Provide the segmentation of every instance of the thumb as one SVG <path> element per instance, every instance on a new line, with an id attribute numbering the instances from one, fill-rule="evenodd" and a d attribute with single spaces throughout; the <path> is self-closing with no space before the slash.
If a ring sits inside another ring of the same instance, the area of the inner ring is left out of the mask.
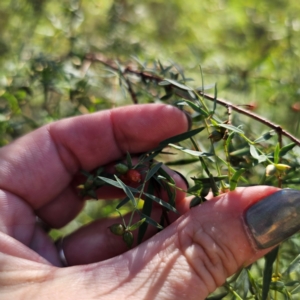
<path id="1" fill-rule="evenodd" d="M 91 272 L 102 282 L 99 293 L 103 295 L 113 291 L 115 298 L 144 299 L 203 299 L 210 293 L 223 284 L 227 278 L 243 267 L 248 265 L 264 255 L 278 243 L 292 234 L 299 230 L 300 191 L 290 190 L 281 190 L 271 187 L 261 187 L 243 188 L 220 196 L 190 210 L 167 228 L 138 247 L 115 258 L 92 265 L 84 272 Z M 81 274 L 72 267 L 73 276 Z M 62 270 L 67 273 L 67 268 Z"/>

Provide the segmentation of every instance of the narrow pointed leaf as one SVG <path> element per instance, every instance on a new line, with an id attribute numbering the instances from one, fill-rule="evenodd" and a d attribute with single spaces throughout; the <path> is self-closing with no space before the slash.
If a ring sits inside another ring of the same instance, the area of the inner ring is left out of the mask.
<path id="1" fill-rule="evenodd" d="M 122 186 L 116 181 L 105 177 L 99 176 L 98 177 L 98 178 L 107 183 L 110 185 L 111 185 L 118 188 L 122 188 Z"/>
<path id="2" fill-rule="evenodd" d="M 181 151 L 190 155 L 198 157 L 204 157 L 213 156 L 213 154 L 211 153 L 195 151 L 196 150 L 191 150 L 187 148 L 180 146 L 175 145 L 173 144 L 169 144 L 169 146 Z"/>
<path id="3" fill-rule="evenodd" d="M 150 218 L 152 210 L 152 205 L 153 203 L 151 199 L 148 198 L 150 197 L 145 197 L 144 204 L 142 209 L 142 213 Z M 138 233 L 138 237 L 137 239 L 139 245 L 142 241 L 144 237 L 148 227 L 149 222 L 144 222 L 139 228 Z M 154 194 L 154 186 L 153 181 L 150 181 L 147 188 L 147 193 L 152 194 Z"/>
<path id="4" fill-rule="evenodd" d="M 166 162 L 165 165 L 170 166 L 174 166 L 191 164 L 199 161 L 199 159 L 197 158 L 191 158 L 189 159 L 182 159 L 174 161 Z"/>
<path id="5" fill-rule="evenodd" d="M 192 177 L 190 178 L 196 182 L 200 182 L 204 184 L 210 183 L 211 179 L 211 178 L 207 177 L 203 177 L 195 178 L 197 177 Z M 228 178 L 228 176 L 226 175 L 220 175 L 222 176 L 218 176 L 212 177 L 215 182 L 217 182 Z"/>
<path id="6" fill-rule="evenodd" d="M 150 217 L 146 215 L 141 212 L 138 213 L 142 216 L 140 217 L 147 219 L 144 221 L 151 225 L 161 230 L 162 229 L 164 228 L 158 223 Z"/>
<path id="7" fill-rule="evenodd" d="M 140 220 L 134 224 L 131 225 L 128 229 L 129 231 L 133 231 L 140 227 L 146 220 L 146 218 L 144 218 Z"/>
<path id="8" fill-rule="evenodd" d="M 232 131 L 237 133 L 244 134 L 244 131 L 234 126 L 229 124 L 224 124 L 222 123 L 217 125 L 220 127 L 225 128 Z"/>
<path id="9" fill-rule="evenodd" d="M 158 172 L 158 171 L 161 167 L 164 164 L 160 162 L 161 163 L 154 164 L 151 168 L 147 173 L 145 180 L 146 183 L 154 174 Z"/>
<path id="10" fill-rule="evenodd" d="M 286 154 L 296 146 L 296 144 L 295 143 L 291 143 L 287 145 L 280 149 L 279 154 L 280 157 L 284 156 Z"/>
<path id="11" fill-rule="evenodd" d="M 129 197 L 135 207 L 136 207 L 136 204 L 137 206 L 136 200 L 133 194 L 132 193 L 131 189 L 126 185 L 115 175 L 115 178 L 116 180 L 120 185 L 123 190 L 127 196 L 128 197 Z"/>
<path id="12" fill-rule="evenodd" d="M 245 171 L 247 169 L 242 168 L 241 169 L 235 172 L 230 181 L 230 191 L 232 191 L 236 189 L 237 185 L 238 182 L 241 176 Z"/>
<path id="13" fill-rule="evenodd" d="M 120 202 L 116 207 L 116 209 L 118 209 L 125 205 L 126 204 L 130 201 L 130 198 L 129 197 L 125 197 L 124 199 L 120 201 Z"/>
<path id="14" fill-rule="evenodd" d="M 293 272 L 300 271 L 300 255 L 298 255 L 290 264 L 288 267 L 283 273 L 284 276 L 290 275 Z"/>
<path id="15" fill-rule="evenodd" d="M 292 296 L 293 295 L 299 293 L 300 293 L 300 284 L 295 288 L 291 291 Z"/>
<path id="16" fill-rule="evenodd" d="M 203 117 L 208 117 L 210 114 L 206 111 L 197 105 L 193 102 L 188 100 L 185 100 L 185 101 L 194 111 L 200 113 L 198 114 L 205 116 Z"/>
<path id="17" fill-rule="evenodd" d="M 239 156 L 248 155 L 250 151 L 249 148 L 250 147 L 243 147 L 245 148 L 238 149 L 229 153 L 230 156 Z"/>
<path id="18" fill-rule="evenodd" d="M 273 137 L 276 133 L 274 130 L 272 130 L 264 134 L 255 140 L 254 143 L 258 143 L 268 140 Z"/>
<path id="19" fill-rule="evenodd" d="M 176 209 L 176 208 L 172 206 L 168 203 L 157 197 L 151 194 L 145 193 L 145 192 L 142 194 L 148 197 L 152 200 L 156 202 L 162 206 L 166 208 L 171 211 L 175 212 L 175 213 L 179 214 L 179 213 Z"/>
<path id="20" fill-rule="evenodd" d="M 131 169 L 133 165 L 132 162 L 131 156 L 129 152 L 127 151 L 126 157 L 126 161 L 129 169 Z"/>
<path id="21" fill-rule="evenodd" d="M 175 207 L 176 191 L 176 190 L 177 189 L 173 188 L 166 183 L 164 183 L 164 188 L 167 192 L 169 201 L 169 204 L 174 207 Z M 162 168 L 160 168 L 158 172 L 161 175 L 166 178 L 167 181 L 173 185 L 175 185 L 175 182 L 173 178 Z"/>
<path id="22" fill-rule="evenodd" d="M 166 79 L 162 81 L 158 84 L 162 86 L 167 85 L 172 85 L 178 88 L 184 90 L 190 91 L 194 90 L 182 84 L 175 80 L 171 79 Z"/>
<path id="23" fill-rule="evenodd" d="M 227 291 L 225 292 L 223 292 L 217 295 L 207 297 L 206 300 L 220 300 L 224 299 L 225 296 L 228 295 L 229 292 Z"/>
<path id="24" fill-rule="evenodd" d="M 162 141 L 160 144 L 162 146 L 166 146 L 170 143 L 177 143 L 187 139 L 195 135 L 196 134 L 200 133 L 206 127 L 202 127 L 195 129 L 172 137 Z"/>
<path id="25" fill-rule="evenodd" d="M 265 255 L 265 265 L 263 275 L 263 279 L 262 296 L 262 300 L 267 300 L 271 282 L 272 281 L 273 265 L 273 264 L 277 257 L 278 253 L 279 247 L 274 248 L 272 251 Z"/>
<path id="26" fill-rule="evenodd" d="M 274 151 L 274 162 L 275 164 L 279 163 L 279 157 L 280 147 L 279 143 L 277 143 Z"/>

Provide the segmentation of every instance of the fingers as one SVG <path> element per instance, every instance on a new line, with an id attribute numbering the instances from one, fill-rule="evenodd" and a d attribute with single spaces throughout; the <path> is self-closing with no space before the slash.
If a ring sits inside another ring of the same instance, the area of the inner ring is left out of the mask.
<path id="1" fill-rule="evenodd" d="M 87 264 L 104 260 L 114 257 L 128 251 L 128 249 L 121 236 L 114 235 L 108 228 L 113 224 L 123 224 L 122 218 L 115 218 L 113 219 L 109 218 L 95 221 L 90 224 L 83 227 L 66 237 L 64 237 L 63 246 L 65 256 L 69 265 Z M 186 213 L 189 209 L 189 205 L 187 200 L 179 195 L 177 195 L 178 199 L 176 207 L 180 214 Z M 151 218 L 159 223 L 163 212 L 162 207 L 158 205 L 153 204 Z M 143 240 L 146 240 L 158 232 L 158 229 L 148 224 L 148 228 Z M 166 213 L 169 222 L 171 223 L 181 216 L 172 212 Z M 138 230 L 133 231 L 134 239 L 133 247 L 137 246 L 137 238 Z M 133 224 L 140 220 L 140 216 L 135 214 L 131 224 Z M 129 213 L 124 217 L 126 225 L 128 225 L 131 214 Z M 182 188 L 186 189 L 185 183 L 182 182 L 181 187 Z M 167 198 L 167 195 L 162 195 L 162 198 Z"/>
<path id="2" fill-rule="evenodd" d="M 155 104 L 130 106 L 62 120 L 43 127 L 17 140 L 13 143 L 0 149 L 0 188 L 13 192 L 25 200 L 35 209 L 39 209 L 61 194 L 71 181 L 73 176 L 80 168 L 89 170 L 108 163 L 122 157 L 126 151 L 133 153 L 138 153 L 146 151 L 158 145 L 161 140 L 186 131 L 188 126 L 188 121 L 184 113 L 174 107 Z"/>
<path id="3" fill-rule="evenodd" d="M 36 211 L 36 215 L 41 218 L 44 222 L 52 228 L 61 228 L 74 219 L 76 215 L 80 212 L 84 204 L 81 197 L 79 195 L 78 191 L 71 187 L 69 187 L 62 192 L 58 197 L 40 209 Z M 177 188 L 175 201 L 177 210 L 182 214 L 180 202 L 183 201 L 187 187 L 185 180 L 176 172 L 170 169 L 165 166 L 163 166 L 164 169 L 173 179 Z M 104 186 L 97 191 L 97 195 L 99 199 L 109 199 L 124 198 L 125 196 L 123 190 L 119 189 L 109 186 Z M 169 197 L 166 191 L 162 189 L 156 191 L 156 195 L 163 200 L 167 202 L 169 201 Z"/>
<path id="4" fill-rule="evenodd" d="M 265 201 L 269 195 L 277 195 L 275 187 L 254 187 L 246 188 L 220 196 L 192 209 L 164 230 L 145 242 L 140 246 L 113 259 L 85 267 L 72 268 L 74 277 L 79 276 L 84 269 L 87 282 L 92 278 L 97 278 L 97 281 L 102 283 L 97 292 L 103 295 L 111 291 L 114 297 L 148 299 L 182 299 L 183 295 L 186 299 L 203 299 L 211 292 L 224 283 L 225 279 L 243 267 L 251 263 L 267 253 L 268 249 L 259 249 L 245 220 L 245 215 L 249 216 L 247 212 L 252 205 L 259 201 Z M 262 211 L 259 215 L 266 215 L 267 211 Z M 281 202 L 287 200 L 281 197 Z M 299 198 L 299 191 L 296 196 Z M 66 268 L 63 272 L 68 272 Z"/>

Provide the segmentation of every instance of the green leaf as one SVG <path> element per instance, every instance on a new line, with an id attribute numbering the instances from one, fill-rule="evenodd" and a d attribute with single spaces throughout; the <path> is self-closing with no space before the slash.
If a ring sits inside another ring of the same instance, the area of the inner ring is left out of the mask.
<path id="1" fill-rule="evenodd" d="M 198 157 L 204 157 L 213 156 L 213 154 L 211 153 L 195 151 L 196 150 L 191 150 L 187 148 L 180 146 L 175 145 L 173 144 L 169 144 L 169 146 L 181 151 L 190 155 Z"/>
<path id="2" fill-rule="evenodd" d="M 151 216 L 152 208 L 152 204 L 153 204 L 152 200 L 148 197 L 146 196 L 144 200 L 144 204 L 142 209 L 142 213 L 147 216 L 149 217 Z M 147 230 L 149 222 L 144 222 L 140 227 L 138 231 L 138 237 L 137 239 L 139 245 L 142 241 Z M 152 194 L 154 194 L 155 188 L 153 182 L 154 181 L 150 181 L 147 188 L 147 193 Z"/>
<path id="3" fill-rule="evenodd" d="M 203 202 L 202 198 L 198 196 L 195 196 L 190 202 L 189 207 L 191 208 L 197 206 Z"/>
<path id="4" fill-rule="evenodd" d="M 279 154 L 280 157 L 284 156 L 286 154 L 296 146 L 296 143 L 291 143 L 287 145 L 280 149 Z"/>
<path id="5" fill-rule="evenodd" d="M 134 206 L 135 208 L 137 204 L 136 201 L 136 200 L 134 196 L 131 191 L 130 187 L 129 187 L 125 184 L 115 175 L 116 176 L 114 176 L 116 180 L 120 185 L 123 190 L 127 196 L 132 202 Z"/>
<path id="6" fill-rule="evenodd" d="M 150 217 L 139 211 L 139 214 L 142 216 L 140 217 L 147 219 L 144 221 L 151 225 L 161 230 L 164 228 L 158 223 Z"/>
<path id="7" fill-rule="evenodd" d="M 190 188 L 188 189 L 187 193 L 192 194 L 197 192 L 202 189 L 203 185 L 204 184 L 198 183 L 196 184 Z"/>
<path id="8" fill-rule="evenodd" d="M 165 165 L 170 166 L 174 166 L 191 164 L 199 161 L 199 159 L 197 158 L 191 158 L 189 159 L 181 159 L 179 160 L 166 162 Z"/>
<path id="9" fill-rule="evenodd" d="M 230 191 L 232 191 L 236 189 L 238 181 L 239 181 L 239 179 L 243 173 L 244 173 L 246 169 L 242 168 L 240 169 L 234 173 L 234 174 L 230 180 Z"/>
<path id="10" fill-rule="evenodd" d="M 300 270 L 300 255 L 298 255 L 290 264 L 288 267 L 283 273 L 284 276 L 290 275 L 293 272 L 299 272 Z"/>
<path id="11" fill-rule="evenodd" d="M 105 177 L 99 176 L 98 177 L 98 178 L 107 183 L 110 185 L 115 186 L 113 187 L 121 188 L 122 190 L 122 186 L 119 184 L 120 183 L 116 181 Z"/>
<path id="12" fill-rule="evenodd" d="M 126 156 L 126 160 L 128 168 L 131 169 L 133 166 L 131 156 L 129 152 L 127 150 Z"/>
<path id="13" fill-rule="evenodd" d="M 161 147 L 159 147 L 154 150 L 143 155 L 139 158 L 139 163 L 145 163 L 153 160 L 156 156 L 160 154 Z"/>
<path id="14" fill-rule="evenodd" d="M 256 149 L 255 146 L 250 144 L 250 152 L 251 156 L 257 160 L 258 160 L 259 163 L 263 162 L 267 160 L 267 156 L 265 155 L 259 155 L 259 154 Z"/>
<path id="15" fill-rule="evenodd" d="M 265 255 L 265 265 L 263 273 L 263 277 L 262 296 L 262 300 L 267 300 L 271 282 L 272 281 L 273 265 L 277 257 L 279 249 L 279 246 L 272 250 L 272 251 Z"/>
<path id="16" fill-rule="evenodd" d="M 217 295 L 207 297 L 206 300 L 220 300 L 224 299 L 225 296 L 228 295 L 229 292 L 227 291 L 225 292 L 223 292 Z"/>
<path id="17" fill-rule="evenodd" d="M 133 223 L 130 227 L 126 228 L 130 231 L 133 231 L 140 227 L 146 220 L 146 218 L 144 218 L 140 220 L 134 224 Z"/>
<path id="18" fill-rule="evenodd" d="M 164 188 L 167 192 L 169 201 L 169 204 L 174 207 L 175 207 L 176 191 L 176 189 L 175 188 L 171 188 L 171 186 L 166 183 L 164 183 Z M 160 168 L 158 172 L 158 174 L 162 175 L 166 180 L 174 186 L 175 186 L 175 182 L 173 178 L 162 168 Z"/>
<path id="19" fill-rule="evenodd" d="M 130 201 L 130 198 L 129 197 L 125 197 L 124 199 L 120 201 L 120 202 L 116 207 L 116 209 L 118 209 L 125 205 L 126 204 Z"/>
<path id="20" fill-rule="evenodd" d="M 200 178 L 202 177 L 196 178 L 197 177 L 192 177 L 190 178 L 196 182 L 200 182 L 204 184 L 210 183 L 211 182 L 211 178 L 207 177 L 204 177 Z M 215 182 L 217 182 L 228 178 L 228 175 L 220 175 L 222 176 L 218 176 L 212 177 Z"/>
<path id="21" fill-rule="evenodd" d="M 186 132 L 178 135 L 176 135 L 172 137 L 162 141 L 161 143 L 160 141 L 160 146 L 166 146 L 170 143 L 177 143 L 187 139 L 199 133 L 205 129 L 205 127 L 202 127 L 192 130 Z"/>
<path id="22" fill-rule="evenodd" d="M 179 213 L 176 209 L 176 208 L 172 206 L 168 203 L 157 197 L 151 194 L 145 192 L 142 194 L 148 197 L 152 200 L 156 202 L 162 206 L 166 208 L 171 211 L 175 212 L 175 213 L 179 214 Z"/>
<path id="23" fill-rule="evenodd" d="M 232 156 L 239 156 L 248 155 L 250 151 L 249 148 L 250 147 L 243 147 L 245 148 L 238 149 L 229 153 L 231 157 Z"/>
<path id="24" fill-rule="evenodd" d="M 151 168 L 147 173 L 145 180 L 146 183 L 153 175 L 157 173 L 160 168 L 162 167 L 163 163 L 159 162 L 161 163 L 158 163 L 154 164 Z"/>
<path id="25" fill-rule="evenodd" d="M 296 294 L 300 292 L 300 284 L 290 292 L 292 295 Z"/>
<path id="26" fill-rule="evenodd" d="M 268 140 L 276 134 L 277 133 L 273 130 L 270 131 L 264 134 L 255 140 L 254 143 L 258 143 Z"/>
<path id="27" fill-rule="evenodd" d="M 210 84 L 206 85 L 203 87 L 204 86 L 199 87 L 198 86 L 195 90 L 199 92 L 200 92 L 212 89 L 213 88 L 215 88 L 215 82 L 214 84 Z"/>
<path id="28" fill-rule="evenodd" d="M 279 163 L 279 159 L 280 147 L 279 143 L 277 143 L 274 151 L 274 162 L 275 164 Z"/>
<path id="29" fill-rule="evenodd" d="M 244 135 L 244 131 L 243 131 L 240 129 L 234 126 L 229 124 L 224 124 L 222 123 L 217 125 L 220 127 L 225 128 L 234 132 Z"/>
<path id="30" fill-rule="evenodd" d="M 194 90 L 182 84 L 175 80 L 171 79 L 166 79 L 164 80 L 160 82 L 159 81 L 159 85 L 164 86 L 168 85 L 172 85 L 180 89 L 188 91 L 192 91 Z"/>
<path id="31" fill-rule="evenodd" d="M 173 93 L 171 92 L 169 93 L 168 93 L 164 95 L 161 97 L 160 98 L 161 101 L 165 101 L 169 99 L 173 96 Z"/>
<path id="32" fill-rule="evenodd" d="M 205 116 L 203 117 L 208 117 L 210 114 L 199 106 L 193 102 L 188 100 L 185 100 L 185 101 L 194 111 L 200 113 L 198 114 Z"/>

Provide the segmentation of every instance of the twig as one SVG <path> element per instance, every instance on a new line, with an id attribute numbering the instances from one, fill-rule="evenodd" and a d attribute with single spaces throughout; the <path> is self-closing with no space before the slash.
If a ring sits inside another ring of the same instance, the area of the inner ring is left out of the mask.
<path id="1" fill-rule="evenodd" d="M 295 137 L 280 126 L 252 112 L 242 108 L 227 101 L 219 98 L 215 99 L 216 98 L 212 95 L 197 91 L 206 99 L 212 101 L 216 101 L 220 105 L 226 107 L 227 109 L 231 109 L 239 113 L 247 116 L 267 126 L 275 131 L 278 135 L 278 140 L 282 148 L 282 136 L 285 136 L 299 146 L 300 146 L 300 140 Z M 161 82 L 165 79 L 156 75 L 155 75 L 148 72 L 136 70 L 128 66 L 124 69 L 123 74 L 127 74 L 126 73 L 135 75 L 139 77 L 144 81 L 152 81 L 157 83 Z M 104 65 L 113 70 L 117 71 L 119 70 L 116 64 L 112 60 L 108 60 L 106 57 L 101 54 L 96 54 L 92 53 L 86 55 L 85 58 L 86 60 L 94 62 L 98 62 Z M 178 92 L 178 87 L 174 85 L 170 84 L 175 93 L 184 98 L 183 94 Z"/>

